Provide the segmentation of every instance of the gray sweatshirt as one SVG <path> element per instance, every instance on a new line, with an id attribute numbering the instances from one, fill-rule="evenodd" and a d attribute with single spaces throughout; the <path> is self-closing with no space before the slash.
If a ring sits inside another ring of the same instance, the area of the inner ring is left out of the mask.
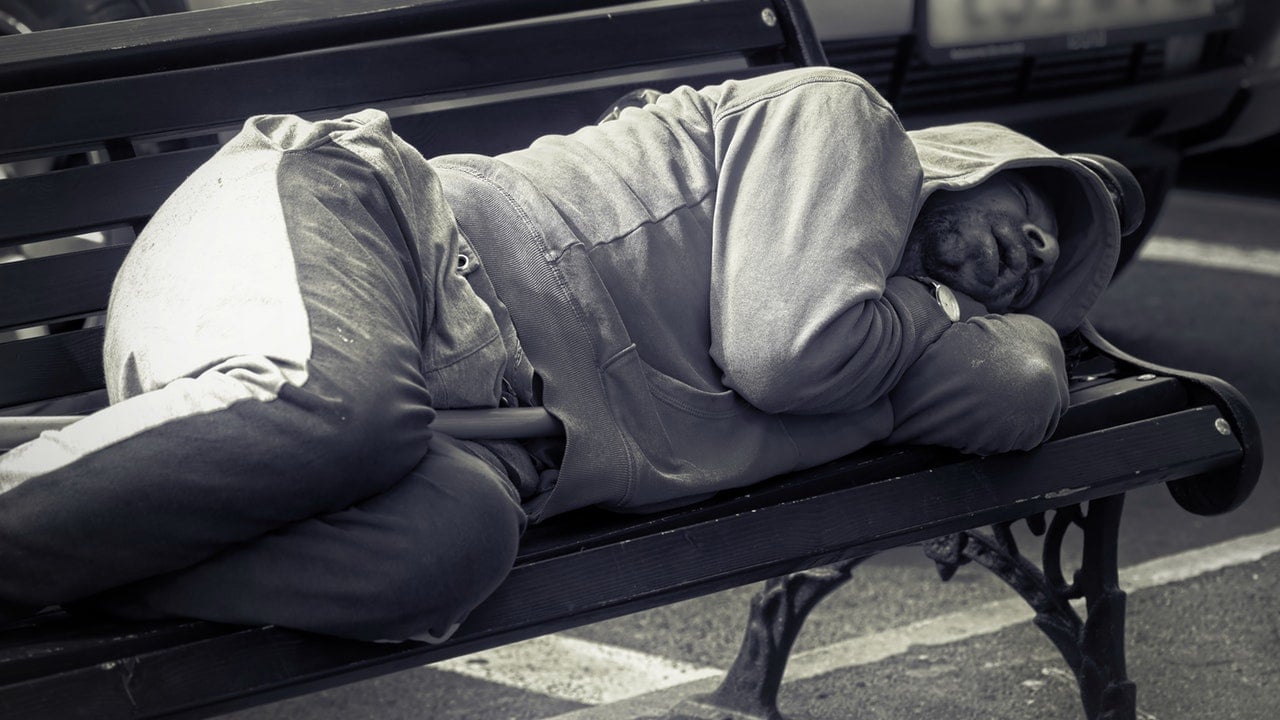
<path id="1" fill-rule="evenodd" d="M 996 124 L 968 124 L 906 133 L 889 105 L 861 77 L 824 67 L 791 71 L 697 90 L 682 88 L 608 122 L 565 136 L 544 136 L 528 148 L 494 158 L 461 154 L 431 160 L 481 277 L 473 279 L 496 292 L 495 314 L 510 321 L 541 384 L 541 402 L 565 424 L 568 439 L 558 476 L 528 508 L 536 519 L 586 505 L 638 510 L 675 503 L 822 463 L 879 441 L 935 443 L 981 453 L 1030 448 L 1046 439 L 1065 403 L 1058 335 L 1076 327 L 1110 280 L 1119 246 L 1119 221 L 1101 180 L 1077 163 Z M 1039 166 L 1055 179 L 1062 254 L 1051 281 L 1026 314 L 990 315 L 952 324 L 921 282 L 894 276 L 914 217 L 931 192 L 975 186 L 1001 169 Z M 1023 383 L 1045 364 L 1056 364 L 1057 383 Z M 974 368 L 999 354 L 1006 367 Z"/>

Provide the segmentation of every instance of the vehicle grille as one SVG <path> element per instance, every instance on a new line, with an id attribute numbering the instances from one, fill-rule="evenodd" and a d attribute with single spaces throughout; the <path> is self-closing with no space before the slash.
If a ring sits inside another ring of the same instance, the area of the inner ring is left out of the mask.
<path id="1" fill-rule="evenodd" d="M 943 106 L 950 107 L 974 105 L 1013 100 L 1018 96 L 1025 63 L 1020 57 L 991 59 L 930 66 L 912 54 L 895 103 L 901 112 Z"/>
<path id="2" fill-rule="evenodd" d="M 1163 40 L 1079 51 L 933 64 L 926 63 L 913 49 L 913 37 L 903 36 L 831 42 L 824 46 L 830 64 L 861 74 L 903 113 L 1009 103 L 1052 96 L 1060 97 L 1156 81 L 1164 76 L 1165 45 Z M 1200 65 L 1205 68 L 1221 66 L 1223 41 L 1211 35 Z"/>
<path id="3" fill-rule="evenodd" d="M 1027 93 L 1031 95 L 1059 95 L 1079 90 L 1105 89 L 1126 84 L 1133 79 L 1137 60 L 1146 54 L 1146 48 L 1157 44 L 1145 44 L 1133 47 L 1104 48 L 1073 53 L 1041 56 L 1032 62 L 1027 79 Z M 1162 42 L 1156 49 L 1158 62 L 1163 62 Z"/>
<path id="4" fill-rule="evenodd" d="M 833 66 L 849 70 L 862 76 L 884 95 L 889 96 L 895 79 L 896 69 L 907 52 L 910 37 L 889 37 L 824 44 L 824 49 L 829 63 Z"/>

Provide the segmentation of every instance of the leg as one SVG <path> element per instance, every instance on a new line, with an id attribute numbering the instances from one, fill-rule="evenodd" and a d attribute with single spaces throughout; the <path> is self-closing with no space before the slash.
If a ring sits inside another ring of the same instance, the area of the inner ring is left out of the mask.
<path id="1" fill-rule="evenodd" d="M 0 497 L 0 597 L 36 608 L 68 601 L 120 584 L 193 564 L 229 546 L 315 514 L 335 511 L 391 486 L 420 460 L 428 443 L 431 412 L 427 405 L 402 411 L 362 407 L 373 416 L 359 424 L 342 422 L 339 413 L 353 405 L 287 386 L 276 401 L 238 400 L 219 411 L 186 415 L 169 412 L 187 400 L 203 402 L 225 390 L 237 392 L 239 382 L 216 373 L 119 403 L 60 433 L 37 440 L 29 449 L 39 452 L 49 443 L 77 449 L 80 435 L 98 435 L 96 427 L 130 428 L 132 421 L 152 415 L 169 415 L 167 420 L 107 444 L 85 443 L 94 449 L 51 471 L 40 473 Z"/>
<path id="2" fill-rule="evenodd" d="M 135 617 L 177 615 L 238 624 L 270 624 L 366 640 L 395 640 L 445 636 L 504 579 L 513 562 L 525 520 L 513 487 L 506 477 L 444 436 L 436 435 L 424 460 L 405 478 L 388 491 L 345 510 L 299 522 L 219 554 L 194 567 L 141 582 L 94 599 L 91 603 L 116 614 Z"/>
<path id="3" fill-rule="evenodd" d="M 1080 637 L 1083 665 L 1077 672 L 1086 713 L 1101 720 L 1132 720 L 1136 715 L 1136 685 L 1128 679 L 1124 649 L 1126 594 L 1119 588 L 1117 552 L 1119 524 L 1123 507 L 1124 494 L 1091 501 L 1084 523 L 1084 555 L 1077 581 L 1086 600 L 1087 617 Z"/>
<path id="4" fill-rule="evenodd" d="M 713 717 L 719 720 L 755 719 L 778 720 L 782 717 L 777 708 L 777 697 L 790 653 L 808 615 L 821 600 L 849 580 L 852 569 L 868 558 L 862 557 L 771 579 L 751 602 L 746 633 L 738 654 L 720 686 L 711 694 L 686 700 L 671 711 L 671 719 Z"/>
<path id="5" fill-rule="evenodd" d="M 337 122 L 313 126 L 296 123 L 268 137 L 249 128 L 188 179 L 152 219 L 119 272 L 111 299 L 104 363 L 114 405 L 56 433 L 50 433 L 0 457 L 0 545 L 0 602 L 37 607 L 66 602 L 205 560 L 228 547 L 309 517 L 332 513 L 386 490 L 406 476 L 426 454 L 433 412 L 422 370 L 422 344 L 432 331 L 441 256 L 453 267 L 449 246 L 457 241 L 452 217 L 420 156 L 421 174 L 379 177 L 379 167 L 325 138 L 347 136 L 392 155 L 391 139 L 357 123 Z M 392 194 L 388 187 L 419 187 L 412 199 Z M 297 153 L 280 149 L 290 138 L 306 146 Z"/>
<path id="6" fill-rule="evenodd" d="M 1077 505 L 1057 510 L 1044 538 L 1043 572 L 1019 552 L 1007 522 L 994 526 L 992 535 L 973 530 L 932 541 L 925 546 L 926 554 L 937 563 L 944 580 L 951 577 L 959 566 L 972 560 L 985 567 L 1019 593 L 1037 613 L 1034 622 L 1056 646 L 1077 678 L 1086 717 L 1090 720 L 1132 720 L 1136 713 L 1136 687 L 1127 677 L 1124 653 L 1125 593 L 1119 589 L 1116 554 L 1123 494 L 1091 501 L 1086 516 Z M 1064 535 L 1073 524 L 1083 528 L 1084 554 L 1074 582 L 1067 583 L 1062 573 L 1060 556 Z M 1069 602 L 1082 596 L 1086 601 L 1087 616 L 1083 621 Z M 1044 525 L 1036 518 L 1032 529 L 1041 533 Z"/>

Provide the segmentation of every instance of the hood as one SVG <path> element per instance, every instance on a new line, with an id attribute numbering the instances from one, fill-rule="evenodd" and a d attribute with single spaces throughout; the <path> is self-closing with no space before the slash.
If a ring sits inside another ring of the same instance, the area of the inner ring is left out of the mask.
<path id="1" fill-rule="evenodd" d="M 933 127 L 908 132 L 915 146 L 923 172 L 923 186 L 914 212 L 918 213 L 925 200 L 936 191 L 965 189 L 979 184 L 1001 170 L 1014 169 L 1026 171 L 1039 186 L 1046 188 L 1057 215 L 1060 255 L 1056 267 L 1038 299 L 1023 311 L 1043 319 L 1062 336 L 1077 328 L 1108 285 L 1119 256 L 1121 231 L 1116 207 L 1102 179 L 1081 162 L 1056 153 L 1033 140 L 1000 125 L 978 122 Z"/>

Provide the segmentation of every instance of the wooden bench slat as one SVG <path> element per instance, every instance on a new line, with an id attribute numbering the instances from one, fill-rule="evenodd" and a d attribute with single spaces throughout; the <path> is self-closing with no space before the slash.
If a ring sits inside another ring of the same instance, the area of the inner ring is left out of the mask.
<path id="1" fill-rule="evenodd" d="M 10 697 L 0 697 L 0 716 L 52 720 L 77 718 L 120 719 L 208 717 L 245 706 L 235 702 L 246 693 L 259 693 L 259 702 L 288 696 L 273 689 L 289 683 L 300 671 L 309 676 L 326 676 L 337 666 L 345 672 L 365 666 L 381 668 L 389 646 L 324 638 L 284 631 L 241 628 L 230 630 L 221 625 L 219 635 L 166 649 L 103 661 L 83 670 L 40 675 L 29 681 L 9 686 Z M 321 651 L 313 645 L 318 639 L 324 645 Z M 405 662 L 397 669 L 407 669 L 413 663 Z"/>
<path id="2" fill-rule="evenodd" d="M 429 156 L 459 152 L 495 155 L 525 147 L 534 139 L 545 134 L 570 132 L 594 122 L 623 95 L 641 86 L 667 91 L 681 85 L 700 87 L 722 82 L 729 76 L 740 79 L 786 69 L 793 66 L 779 63 L 746 66 L 744 62 L 732 60 L 710 60 L 705 63 L 682 65 L 678 68 L 658 67 L 622 76 L 609 76 L 570 84 L 571 90 L 562 85 L 526 89 L 526 96 L 517 98 L 501 92 L 501 112 L 493 112 L 489 103 L 498 101 L 478 93 L 470 93 L 465 107 L 426 109 L 416 105 L 413 112 L 394 111 L 393 122 L 396 133 Z"/>
<path id="3" fill-rule="evenodd" d="M 0 328 L 31 325 L 76 315 L 97 312 L 105 309 L 113 280 L 128 250 L 127 246 L 113 246 L 0 265 Z"/>
<path id="4" fill-rule="evenodd" d="M 655 515 L 619 515 L 588 510 L 563 516 L 530 528 L 522 542 L 519 557 L 524 563 L 680 527 L 726 512 L 748 512 L 847 486 L 852 478 L 879 479 L 918 472 L 965 456 L 939 448 L 873 447 L 840 461 L 844 472 L 820 475 L 794 474 L 734 492 L 726 492 L 709 501 Z M 1186 390 L 1179 380 L 1169 377 L 1159 377 L 1148 380 L 1129 378 L 1110 380 L 1072 393 L 1072 404 L 1054 436 L 1055 441 L 1115 426 L 1123 425 L 1181 411 L 1189 406 Z"/>
<path id="5" fill-rule="evenodd" d="M 5 179 L 0 185 L 0 217 L 7 218 L 0 226 L 0 245 L 19 240 L 26 242 L 139 221 L 149 217 L 186 176 L 214 153 L 214 146 L 186 150 L 72 168 L 34 176 Z"/>
<path id="6" fill-rule="evenodd" d="M 1176 411 L 1192 405 L 1182 382 L 1173 377 L 1142 374 L 1105 379 L 1101 382 L 1080 384 L 1071 388 L 1071 403 L 1054 434 L 1055 440 Z"/>
<path id="7" fill-rule="evenodd" d="M 661 588 L 665 592 L 739 576 L 748 582 L 831 561 L 831 554 L 854 548 L 869 552 L 1039 512 L 1065 504 L 1118 493 L 1149 483 L 1198 474 L 1239 460 L 1239 441 L 1213 427 L 1222 414 L 1214 407 L 1202 407 L 1049 443 L 1032 452 L 975 458 L 886 480 L 863 483 L 841 460 L 801 474 L 855 485 L 776 504 L 766 514 L 749 511 L 572 554 L 518 566 L 496 595 L 479 607 L 456 637 L 461 642 L 539 618 L 539 623 L 593 612 L 628 594 L 639 599 Z M 576 588 L 569 596 L 552 588 Z M 629 572 L 604 572 L 604 568 L 621 568 Z"/>
<path id="8" fill-rule="evenodd" d="M 767 27 L 759 16 L 763 3 L 734 0 L 711 0 L 689 6 L 642 6 L 604 15 L 586 14 L 552 22 L 426 35 L 218 65 L 13 92 L 0 96 L 0 155 L 40 153 L 112 139 L 238 124 L 249 115 L 277 112 L 299 113 L 365 105 L 432 94 L 580 75 L 587 73 L 783 45 L 780 29 Z M 94 108 L 93 122 L 63 110 L 68 107 Z M 167 98 L 165 104 L 136 103 L 138 97 Z M 528 47 L 543 47 L 543 52 L 529 54 Z"/>
<path id="9" fill-rule="evenodd" d="M 1197 474 L 1238 461 L 1241 450 L 1237 440 L 1214 429 L 1220 414 L 1214 407 L 1196 407 L 1177 413 L 1051 442 L 1032 452 L 963 460 L 949 465 L 863 482 L 779 504 L 766 513 L 740 512 L 596 548 L 519 564 L 498 591 L 477 609 L 447 645 L 368 645 L 273 629 L 241 630 L 109 662 L 77 666 L 0 688 L 0 714 L 61 718 L 91 709 L 95 717 L 202 717 L 240 707 L 237 699 L 252 695 L 255 703 L 319 689 L 337 673 L 354 680 L 652 607 L 845 557 L 851 557 L 1061 506 L 1118 493 L 1146 484 Z M 851 479 L 848 460 L 832 463 L 797 475 Z"/>
<path id="10" fill-rule="evenodd" d="M 5 632 L 0 638 L 0 675 L 7 684 L 67 670 L 67 657 L 76 657 L 79 667 L 110 661 L 131 655 L 163 649 L 212 637 L 226 636 L 227 626 L 195 620 L 175 620 L 143 622 L 113 621 L 89 622 L 62 612 L 34 619 L 29 625 Z"/>
<path id="11" fill-rule="evenodd" d="M 112 25 L 85 25 L 5 38 L 0 74 L 0 90 L 88 81 L 116 74 L 153 72 L 158 68 L 173 68 L 246 59 L 423 32 L 435 32 L 623 4 L 628 0 L 360 0 L 273 0 L 270 4 L 239 5 L 135 19 Z"/>
<path id="12" fill-rule="evenodd" d="M 10 220 L 0 225 L 0 245 L 32 241 L 121 224 L 139 224 L 145 221 L 184 178 L 216 151 L 217 147 L 207 146 L 65 169 L 41 175 L 6 179 L 0 186 L 0 216 Z M 635 88 L 636 77 L 630 75 L 625 82 L 592 84 L 585 88 L 515 99 L 501 95 L 502 113 L 490 112 L 481 93 L 461 107 L 438 109 L 432 104 L 398 112 L 393 121 L 397 134 L 433 155 L 455 152 L 497 154 L 525 145 L 540 134 L 568 131 L 592 122 L 622 94 Z M 722 73 L 671 74 L 657 71 L 646 84 L 669 90 L 677 84 L 709 84 L 723 79 Z M 785 66 L 769 65 L 738 71 L 740 77 L 766 73 Z"/>
<path id="13" fill-rule="evenodd" d="M 0 407 L 7 406 L 98 389 L 105 386 L 101 355 L 104 331 L 100 326 L 39 337 L 0 343 Z"/>

